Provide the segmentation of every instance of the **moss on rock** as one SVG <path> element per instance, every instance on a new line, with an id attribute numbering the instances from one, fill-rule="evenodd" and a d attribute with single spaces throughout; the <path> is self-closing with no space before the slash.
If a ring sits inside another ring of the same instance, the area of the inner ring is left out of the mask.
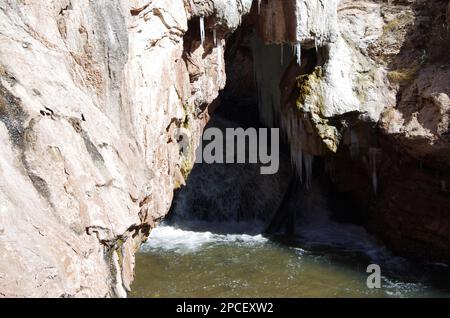
<path id="1" fill-rule="evenodd" d="M 325 101 L 322 83 L 324 79 L 323 67 L 319 66 L 310 74 L 305 74 L 298 77 L 297 82 L 299 91 L 299 95 L 297 101 L 297 109 L 301 112 L 309 115 L 309 119 L 316 132 L 318 138 L 322 141 L 324 146 L 329 150 L 333 152 L 337 152 L 340 139 L 338 129 L 330 124 L 329 120 L 324 115 L 325 106 Z"/>

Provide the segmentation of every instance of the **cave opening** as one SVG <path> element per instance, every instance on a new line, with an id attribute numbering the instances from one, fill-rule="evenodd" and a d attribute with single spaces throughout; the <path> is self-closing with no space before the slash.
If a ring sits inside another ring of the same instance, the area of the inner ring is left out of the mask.
<path id="1" fill-rule="evenodd" d="M 206 129 L 213 127 L 224 131 L 228 128 L 251 128 L 272 127 L 281 129 L 280 148 L 280 169 L 275 175 L 259 175 L 260 164 L 216 164 L 196 163 L 188 178 L 186 186 L 176 191 L 174 202 L 166 221 L 190 229 L 206 229 L 222 233 L 234 232 L 261 233 L 296 245 L 301 234 L 296 229 L 300 227 L 305 213 L 300 211 L 311 211 L 305 214 L 326 214 L 326 218 L 351 223 L 359 223 L 359 219 L 350 213 L 345 213 L 351 205 L 337 194 L 326 172 L 325 162 L 324 158 L 309 156 L 302 164 L 302 169 L 296 169 L 292 161 L 292 148 L 283 129 L 280 114 L 285 107 L 295 108 L 299 93 L 296 84 L 298 76 L 311 74 L 319 67 L 323 67 L 326 61 L 328 52 L 326 46 L 319 48 L 315 42 L 308 43 L 301 48 L 301 64 L 298 63 L 298 46 L 291 44 L 264 44 L 260 39 L 251 18 L 244 20 L 241 26 L 226 40 L 227 44 L 223 51 L 226 71 L 226 85 L 217 98 L 209 107 L 208 112 L 211 117 Z M 202 41 L 201 23 L 209 24 L 207 20 L 192 19 L 190 23 L 188 32 L 185 36 L 185 51 L 189 52 L 199 45 L 204 45 L 206 54 L 211 54 L 221 33 L 216 29 L 212 38 L 208 31 Z M 319 213 L 311 210 L 324 210 Z"/>

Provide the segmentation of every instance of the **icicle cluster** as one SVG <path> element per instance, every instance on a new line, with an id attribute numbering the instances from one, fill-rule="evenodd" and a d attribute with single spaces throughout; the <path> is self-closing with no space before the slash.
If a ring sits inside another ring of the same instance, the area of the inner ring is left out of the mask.
<path id="1" fill-rule="evenodd" d="M 291 156 L 291 160 L 293 167 L 296 171 L 299 179 L 302 184 L 304 184 L 307 189 L 310 189 L 312 185 L 312 176 L 314 156 L 303 151 L 302 142 L 304 134 L 304 129 L 302 120 L 296 111 L 291 110 L 282 115 L 282 123 L 283 131 L 290 145 Z"/>
<path id="2" fill-rule="evenodd" d="M 258 14 L 260 14 L 261 10 L 261 0 L 258 0 Z"/>
<path id="3" fill-rule="evenodd" d="M 202 15 L 200 18 L 200 34 L 202 47 L 204 45 L 205 41 L 205 29 L 204 18 Z"/>

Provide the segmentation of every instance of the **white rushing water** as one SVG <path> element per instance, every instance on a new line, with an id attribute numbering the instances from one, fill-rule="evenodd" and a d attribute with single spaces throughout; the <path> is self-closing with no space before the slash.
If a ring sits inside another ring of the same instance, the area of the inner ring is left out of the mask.
<path id="1" fill-rule="evenodd" d="M 181 229 L 174 226 L 165 225 L 163 224 L 153 230 L 147 243 L 141 248 L 144 252 L 157 249 L 174 252 L 182 254 L 195 252 L 212 244 L 232 244 L 246 246 L 260 246 L 266 244 L 269 240 L 260 234 L 256 235 L 242 234 L 218 234 L 207 231 L 194 231 Z"/>

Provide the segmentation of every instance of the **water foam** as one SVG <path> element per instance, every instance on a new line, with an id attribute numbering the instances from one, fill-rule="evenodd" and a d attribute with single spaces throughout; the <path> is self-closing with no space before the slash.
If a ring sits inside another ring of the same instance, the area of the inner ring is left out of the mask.
<path id="1" fill-rule="evenodd" d="M 147 243 L 143 245 L 142 250 L 144 252 L 148 252 L 152 250 L 159 250 L 170 251 L 182 254 L 193 253 L 213 244 L 230 244 L 230 243 L 243 246 L 260 246 L 267 243 L 269 240 L 261 235 L 237 234 L 218 234 L 206 231 L 202 232 L 186 230 L 181 229 L 174 226 L 162 225 L 153 230 Z"/>

